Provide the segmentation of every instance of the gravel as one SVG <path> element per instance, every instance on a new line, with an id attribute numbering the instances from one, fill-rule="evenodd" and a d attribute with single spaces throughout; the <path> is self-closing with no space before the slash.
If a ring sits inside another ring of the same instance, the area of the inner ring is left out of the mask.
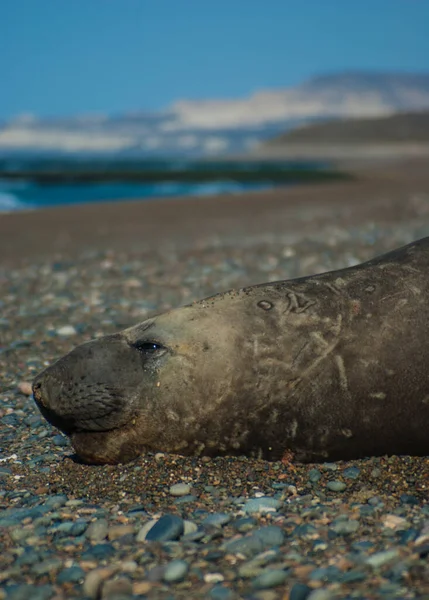
<path id="1" fill-rule="evenodd" d="M 47 424 L 35 408 L 28 386 L 35 374 L 77 343 L 124 328 L 150 315 L 230 287 L 298 276 L 353 264 L 419 237 L 423 229 L 429 230 L 429 199 L 418 221 L 382 225 L 371 222 L 354 227 L 321 231 L 293 242 L 277 237 L 243 245 L 209 244 L 192 249 L 155 247 L 149 252 L 85 251 L 72 257 L 32 262 L 0 271 L 0 385 L 0 599 L 135 598 L 235 600 L 239 598 L 267 600 L 329 600 L 335 598 L 429 598 L 429 459 L 394 456 L 325 464 L 293 465 L 245 458 L 188 458 L 160 453 L 146 455 L 125 466 L 86 466 L 74 457 L 67 439 Z"/>

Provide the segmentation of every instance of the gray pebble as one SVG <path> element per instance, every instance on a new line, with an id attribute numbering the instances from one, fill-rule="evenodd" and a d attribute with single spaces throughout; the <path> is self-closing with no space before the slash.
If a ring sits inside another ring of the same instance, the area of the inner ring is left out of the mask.
<path id="1" fill-rule="evenodd" d="M 179 560 L 174 560 L 167 564 L 163 576 L 163 580 L 167 582 L 175 582 L 182 581 L 185 577 L 188 571 L 189 567 L 188 563 L 186 561 L 177 559 Z"/>
<path id="2" fill-rule="evenodd" d="M 348 535 L 354 533 L 358 530 L 359 526 L 359 521 L 352 519 L 347 520 L 343 520 L 334 522 L 329 528 L 339 535 Z"/>
<path id="3" fill-rule="evenodd" d="M 231 515 L 224 513 L 214 513 L 207 516 L 202 522 L 202 526 L 208 526 L 221 527 L 228 523 L 231 519 Z"/>
<path id="4" fill-rule="evenodd" d="M 107 520 L 103 519 L 97 519 L 96 521 L 92 521 L 87 528 L 86 532 L 86 536 L 92 541 L 99 542 L 106 539 L 108 531 L 108 524 Z"/>
<path id="5" fill-rule="evenodd" d="M 336 481 L 331 481 L 327 482 L 326 487 L 330 490 L 336 492 L 341 492 L 345 490 L 347 486 L 344 482 L 339 481 L 335 480 Z"/>
<path id="6" fill-rule="evenodd" d="M 252 587 L 255 589 L 265 589 L 275 587 L 282 584 L 286 580 L 288 576 L 288 572 L 282 569 L 266 569 L 265 571 L 255 578 L 252 582 Z"/>
<path id="7" fill-rule="evenodd" d="M 254 498 L 247 501 L 242 509 L 248 514 L 261 514 L 269 512 L 275 512 L 282 506 L 282 502 L 280 500 L 270 497 L 265 496 L 258 498 Z"/>
<path id="8" fill-rule="evenodd" d="M 191 490 L 191 486 L 189 484 L 185 483 L 179 483 L 172 485 L 169 490 L 169 493 L 174 496 L 185 496 L 189 494 Z"/>

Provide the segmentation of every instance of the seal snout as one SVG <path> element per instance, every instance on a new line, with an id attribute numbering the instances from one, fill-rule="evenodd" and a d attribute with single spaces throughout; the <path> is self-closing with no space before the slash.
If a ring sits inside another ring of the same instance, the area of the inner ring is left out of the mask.
<path id="1" fill-rule="evenodd" d="M 43 416 L 52 424 L 68 435 L 81 431 L 107 431 L 122 426 L 127 419 L 131 408 L 127 393 L 133 381 L 124 382 L 124 364 L 129 362 L 130 347 L 117 336 L 110 336 L 105 338 L 82 344 L 38 375 L 33 384 L 34 399 Z M 136 364 L 135 374 L 139 372 Z"/>

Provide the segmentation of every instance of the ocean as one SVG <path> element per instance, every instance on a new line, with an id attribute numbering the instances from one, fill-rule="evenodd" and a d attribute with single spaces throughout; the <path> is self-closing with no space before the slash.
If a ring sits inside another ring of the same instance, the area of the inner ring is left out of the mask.
<path id="1" fill-rule="evenodd" d="M 101 160 L 43 159 L 21 159 L 0 157 L 0 212 L 31 210 L 55 206 L 134 199 L 142 200 L 183 196 L 203 196 L 219 194 L 235 194 L 246 191 L 267 189 L 281 183 L 291 185 L 312 176 L 320 177 L 320 173 L 327 173 L 326 165 L 311 163 L 275 163 L 239 161 L 232 162 L 172 161 Z"/>
<path id="2" fill-rule="evenodd" d="M 160 183 L 106 182 L 41 185 L 30 181 L 10 181 L 0 179 L 0 212 L 7 212 L 21 210 L 33 210 L 53 206 L 79 204 L 90 202 L 118 201 L 133 199 L 151 199 L 184 196 L 200 196 L 220 194 L 232 194 L 250 190 L 265 189 L 271 186 L 267 183 L 261 184 L 226 181 L 217 181 L 197 184 L 193 183 L 170 182 Z"/>

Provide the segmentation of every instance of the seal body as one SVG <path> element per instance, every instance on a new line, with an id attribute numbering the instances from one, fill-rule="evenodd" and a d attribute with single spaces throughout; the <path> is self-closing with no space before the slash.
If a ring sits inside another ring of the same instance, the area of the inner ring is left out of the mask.
<path id="1" fill-rule="evenodd" d="M 41 373 L 34 382 L 34 395 L 38 406 L 48 420 L 69 435 L 77 454 L 88 463 L 113 463 L 127 461 L 148 450 L 167 451 L 185 454 L 244 454 L 277 460 L 290 451 L 298 461 L 318 461 L 356 458 L 371 455 L 398 454 L 429 455 L 429 237 L 357 266 L 295 280 L 258 285 L 217 295 L 158 316 L 119 333 L 82 344 Z"/>

